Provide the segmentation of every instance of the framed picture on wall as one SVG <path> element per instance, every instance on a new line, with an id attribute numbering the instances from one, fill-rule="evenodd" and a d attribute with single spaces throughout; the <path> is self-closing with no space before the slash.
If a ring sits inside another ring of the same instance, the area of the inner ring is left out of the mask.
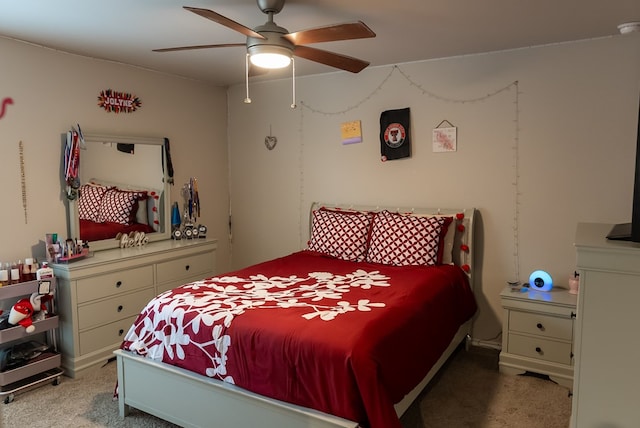
<path id="1" fill-rule="evenodd" d="M 453 126 L 440 127 L 440 125 L 433 129 L 432 138 L 432 146 L 433 152 L 455 152 L 457 149 L 457 128 Z M 452 125 L 448 121 L 447 124 Z"/>

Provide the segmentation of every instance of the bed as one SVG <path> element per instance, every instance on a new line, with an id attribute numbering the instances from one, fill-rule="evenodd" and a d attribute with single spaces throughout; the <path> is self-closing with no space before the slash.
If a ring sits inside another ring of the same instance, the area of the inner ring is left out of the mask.
<path id="1" fill-rule="evenodd" d="M 113 239 L 119 234 L 127 234 L 134 232 L 152 233 L 159 231 L 159 209 L 161 205 L 162 191 L 153 189 L 110 182 L 98 179 L 91 179 L 80 187 L 78 202 L 79 235 L 83 241 L 92 242 L 107 239 Z"/>
<path id="2" fill-rule="evenodd" d="M 116 353 L 118 369 L 118 398 L 120 415 L 125 418 L 131 406 L 182 426 L 239 427 L 243 426 L 316 428 L 341 427 L 400 428 L 399 418 L 456 348 L 469 337 L 472 319 L 477 308 L 473 293 L 473 229 L 474 209 L 440 210 L 337 206 L 315 203 L 310 212 L 310 241 L 304 250 L 220 276 L 202 279 L 158 295 L 142 310 Z"/>

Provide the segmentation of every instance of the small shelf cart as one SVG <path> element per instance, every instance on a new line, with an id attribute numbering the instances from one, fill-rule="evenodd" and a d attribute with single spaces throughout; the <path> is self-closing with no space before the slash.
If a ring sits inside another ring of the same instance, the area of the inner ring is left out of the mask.
<path id="1" fill-rule="evenodd" d="M 30 338 L 38 338 L 40 334 L 45 336 L 48 349 L 25 364 L 17 367 L 0 372 L 0 395 L 3 399 L 5 404 L 12 402 L 17 392 L 34 388 L 50 381 L 54 385 L 59 385 L 63 371 L 60 367 L 61 363 L 61 356 L 57 350 L 56 335 L 59 318 L 55 311 L 54 298 L 48 303 L 48 313 L 45 319 L 32 322 L 35 329 L 32 333 L 27 333 L 25 328 L 20 325 L 0 330 L 0 349 L 5 349 L 26 341 Z M 42 283 L 49 282 L 49 288 L 55 297 L 56 277 L 26 282 L 0 287 L 0 301 L 7 312 L 15 302 L 40 290 Z"/>

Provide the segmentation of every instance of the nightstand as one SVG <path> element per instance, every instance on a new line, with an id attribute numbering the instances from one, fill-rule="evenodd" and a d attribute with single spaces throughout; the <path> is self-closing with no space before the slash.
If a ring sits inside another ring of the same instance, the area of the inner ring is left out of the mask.
<path id="1" fill-rule="evenodd" d="M 512 291 L 511 287 L 506 287 L 500 294 L 503 311 L 503 330 L 502 349 L 499 359 L 500 372 L 510 374 L 521 374 L 528 371 L 549 376 L 552 380 L 571 389 L 573 385 L 573 343 L 577 296 L 570 294 L 565 289 L 555 288 L 548 292 L 534 290 L 524 291 Z"/>

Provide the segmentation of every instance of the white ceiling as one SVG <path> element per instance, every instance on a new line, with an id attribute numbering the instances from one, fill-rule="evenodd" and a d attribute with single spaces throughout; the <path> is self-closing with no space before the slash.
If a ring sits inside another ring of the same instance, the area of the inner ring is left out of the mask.
<path id="1" fill-rule="evenodd" d="M 363 59 L 376 66 L 601 37 L 618 34 L 617 25 L 640 20 L 640 0 L 314 0 L 288 0 L 280 14 L 276 15 L 274 21 L 291 32 L 325 25 L 361 20 L 377 34 L 377 38 L 315 44 L 311 46 Z M 213 10 L 247 27 L 253 28 L 266 22 L 267 17 L 258 8 L 255 0 L 18 0 L 0 0 L 0 36 L 17 39 L 67 52 L 124 63 L 210 82 L 223 86 L 244 82 L 244 47 L 237 47 L 162 53 L 151 52 L 156 48 L 219 43 L 245 43 L 244 35 L 183 9 L 185 5 Z M 332 72 L 336 69 L 299 58 L 296 62 L 297 76 Z M 291 71 L 271 72 L 267 78 L 287 76 Z"/>

